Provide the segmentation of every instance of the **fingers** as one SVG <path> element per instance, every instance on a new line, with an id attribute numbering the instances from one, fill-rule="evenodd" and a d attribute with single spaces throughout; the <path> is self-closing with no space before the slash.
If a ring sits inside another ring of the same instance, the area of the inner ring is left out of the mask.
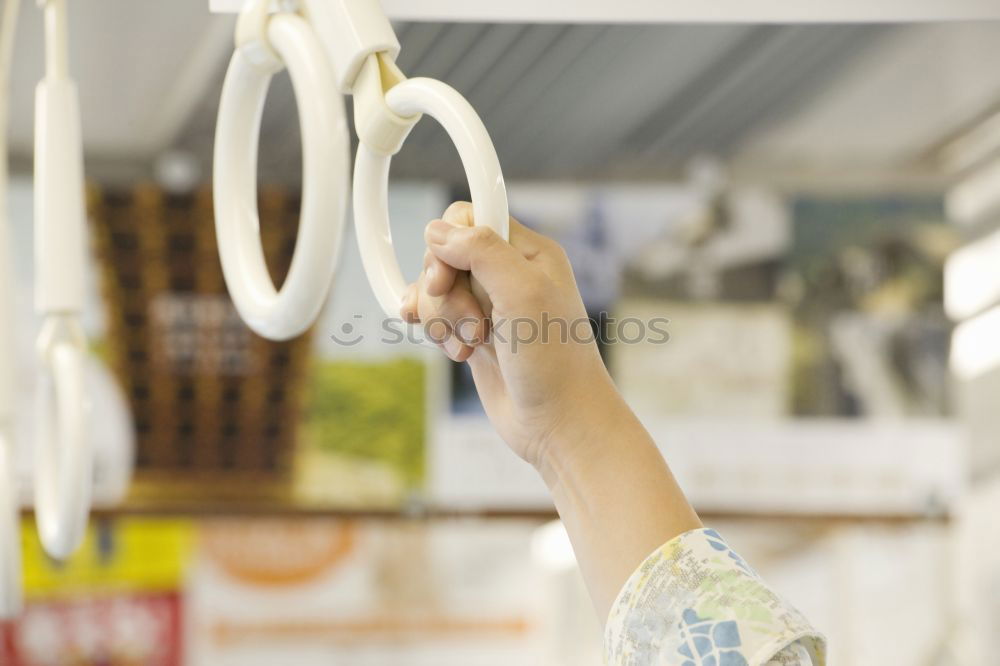
<path id="1" fill-rule="evenodd" d="M 417 284 L 410 287 L 404 297 L 400 315 L 409 323 L 423 322 L 428 335 L 455 360 L 465 360 L 489 333 L 484 308 L 493 303 L 516 303 L 551 274 L 557 279 L 563 271 L 552 271 L 549 267 L 566 263 L 565 255 L 555 242 L 510 219 L 510 242 L 505 241 L 490 228 L 473 226 L 473 207 L 470 203 L 458 202 L 449 206 L 440 220 L 431 221 L 424 233 L 429 247 L 424 259 L 424 269 Z M 466 270 L 470 272 L 487 295 L 474 291 Z"/>
<path id="2" fill-rule="evenodd" d="M 473 347 L 481 345 L 487 340 L 489 331 L 489 321 L 480 300 L 476 297 L 475 292 L 470 286 L 468 274 L 460 275 L 456 283 L 456 288 L 452 291 L 441 305 L 441 314 L 453 322 L 453 327 L 457 335 L 463 342 Z"/>
<path id="3" fill-rule="evenodd" d="M 457 270 L 439 259 L 428 250 L 424 257 L 424 289 L 432 296 L 442 296 L 450 291 L 454 285 L 457 274 Z"/>
<path id="4" fill-rule="evenodd" d="M 431 297 L 422 286 L 417 289 L 417 313 L 427 336 L 431 341 L 440 346 L 451 359 L 460 362 L 465 361 L 472 353 L 474 345 L 483 342 L 479 332 L 483 326 L 483 317 L 475 300 L 467 289 L 457 289 L 443 297 Z"/>
<path id="5" fill-rule="evenodd" d="M 452 291 L 442 297 L 433 297 L 424 292 L 419 294 L 418 312 L 421 320 L 426 325 L 435 320 L 445 321 L 452 332 L 464 343 L 473 346 L 484 343 L 486 335 L 486 326 L 485 317 L 478 302 L 468 287 L 467 278 L 463 276 Z"/>
<path id="6" fill-rule="evenodd" d="M 501 238 L 491 229 L 484 227 L 471 227 L 455 226 L 443 220 L 437 220 L 427 226 L 425 236 L 429 249 L 438 259 L 459 270 L 470 271 L 485 289 L 491 300 L 496 303 L 508 298 L 511 290 L 533 271 L 531 266 L 523 254 Z"/>
<path id="7" fill-rule="evenodd" d="M 509 220 L 509 243 L 520 251 L 526 259 L 531 260 L 548 250 L 558 246 L 549 238 L 525 226 L 512 217 Z M 442 217 L 445 222 L 460 227 L 474 227 L 474 210 L 472 204 L 468 202 L 456 202 L 451 204 Z"/>
<path id="8" fill-rule="evenodd" d="M 408 286 L 401 303 L 400 316 L 406 323 L 411 324 L 419 323 L 418 306 L 418 284 L 415 283 Z"/>
<path id="9" fill-rule="evenodd" d="M 442 216 L 443 221 L 456 226 L 464 226 L 469 227 L 474 226 L 473 208 L 470 202 L 458 201 L 451 203 Z"/>
<path id="10" fill-rule="evenodd" d="M 401 317 L 409 324 L 423 323 L 427 339 L 441 347 L 449 357 L 458 362 L 467 360 L 475 347 L 480 345 L 486 340 L 488 324 L 480 306 L 470 288 L 468 274 L 463 274 L 452 280 L 452 287 L 442 295 L 432 295 L 433 283 L 438 281 L 430 267 L 421 274 L 418 282 L 408 287 L 401 304 Z"/>

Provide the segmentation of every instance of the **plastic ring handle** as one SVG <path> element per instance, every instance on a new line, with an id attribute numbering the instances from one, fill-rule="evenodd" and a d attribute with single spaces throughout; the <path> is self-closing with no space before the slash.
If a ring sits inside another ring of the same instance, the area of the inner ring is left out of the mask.
<path id="1" fill-rule="evenodd" d="M 91 442 L 87 436 L 84 385 L 84 351 L 72 343 L 58 342 L 53 345 L 44 356 L 36 415 L 35 507 L 40 539 L 47 553 L 58 559 L 66 559 L 81 542 L 87 526 L 92 480 L 92 455 Z"/>
<path id="2" fill-rule="evenodd" d="M 509 216 L 507 196 L 501 169 L 494 146 L 481 120 L 469 103 L 453 88 L 439 81 L 425 78 L 412 78 L 397 84 L 386 93 L 386 103 L 394 113 L 406 117 L 423 113 L 435 118 L 443 127 L 457 148 L 470 187 L 475 224 L 490 227 L 507 241 L 509 234 Z M 393 249 L 388 210 L 388 179 L 391 156 L 379 155 L 361 143 L 358 148 L 355 166 L 353 197 L 356 232 L 364 269 L 378 301 L 388 317 L 398 318 L 406 284 Z"/>
<path id="3" fill-rule="evenodd" d="M 16 479 L 16 459 L 12 435 L 8 426 L 0 424 L 0 620 L 16 618 L 21 610 L 23 594 L 21 584 L 21 546 L 20 517 Z"/>
<path id="4" fill-rule="evenodd" d="M 287 278 L 279 293 L 271 281 L 260 240 L 256 195 L 258 137 L 265 98 L 273 72 L 253 63 L 242 49 L 236 50 L 230 62 L 222 92 L 216 131 L 213 172 L 215 221 L 221 262 L 226 285 L 240 315 L 253 331 L 272 340 L 285 340 L 303 333 L 317 318 L 332 284 L 345 218 L 349 172 L 349 138 L 342 98 L 334 86 L 334 76 L 325 51 L 308 22 L 293 14 L 278 14 L 271 18 L 267 27 L 270 44 L 289 70 L 298 105 L 303 147 L 303 188 L 299 233 Z"/>

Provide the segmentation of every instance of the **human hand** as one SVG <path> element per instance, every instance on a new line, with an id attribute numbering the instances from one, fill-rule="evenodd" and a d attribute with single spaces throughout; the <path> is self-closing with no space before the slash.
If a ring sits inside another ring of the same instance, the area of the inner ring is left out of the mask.
<path id="1" fill-rule="evenodd" d="M 511 220 L 509 244 L 488 228 L 472 226 L 472 207 L 459 202 L 425 229 L 428 246 L 423 273 L 404 298 L 401 315 L 410 322 L 422 322 L 430 338 L 438 342 L 452 360 L 469 362 L 479 394 L 492 424 L 516 453 L 536 467 L 550 489 L 556 507 L 570 535 L 578 561 L 600 617 L 605 617 L 624 581 L 648 554 L 670 538 L 701 525 L 648 433 L 618 394 L 601 360 L 566 254 L 555 242 Z"/>
<path id="2" fill-rule="evenodd" d="M 461 201 L 450 206 L 441 220 L 432 221 L 426 228 L 427 251 L 422 272 L 417 282 L 410 286 L 402 306 L 402 318 L 412 323 L 423 322 L 428 337 L 439 345 L 452 360 L 469 362 L 482 403 L 494 427 L 517 454 L 537 467 L 544 465 L 554 435 L 595 425 L 594 419 L 613 417 L 614 407 L 620 403 L 593 339 L 593 333 L 566 254 L 556 242 L 529 229 L 511 218 L 509 244 L 488 227 L 474 227 L 472 205 Z M 480 285 L 485 294 L 475 295 Z"/>

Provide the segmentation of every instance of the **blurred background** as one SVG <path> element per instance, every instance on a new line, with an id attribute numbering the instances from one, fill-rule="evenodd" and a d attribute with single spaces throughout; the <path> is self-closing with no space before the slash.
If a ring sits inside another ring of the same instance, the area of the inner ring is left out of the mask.
<path id="1" fill-rule="evenodd" d="M 601 350 L 618 386 L 649 428 L 698 510 L 777 588 L 829 635 L 833 665 L 1000 664 L 994 644 L 1000 629 L 1000 416 L 1000 278 L 1000 24 L 753 26 L 397 23 L 403 72 L 445 79 L 481 113 L 500 154 L 514 216 L 566 245 L 586 303 L 608 339 Z M 71 64 L 81 92 L 92 246 L 87 325 L 96 360 L 92 372 L 98 501 L 87 543 L 70 562 L 58 564 L 42 555 L 29 514 L 24 521 L 26 612 L 0 629 L 0 663 L 19 666 L 114 665 L 394 664 L 399 665 L 600 665 L 600 628 L 543 485 L 494 435 L 464 368 L 386 331 L 349 229 L 329 304 L 310 334 L 287 343 L 264 342 L 242 324 L 225 292 L 215 246 L 210 177 L 217 100 L 232 47 L 233 17 L 207 14 L 206 0 L 70 2 Z M 21 414 L 30 415 L 35 390 L 31 178 L 33 87 L 44 71 L 41 14 L 29 5 L 21 15 L 11 98 L 12 193 L 16 314 Z M 390 206 L 403 273 L 415 278 L 422 263 L 422 226 L 467 192 L 458 157 L 441 129 L 425 119 L 394 161 Z M 272 275 L 282 280 L 295 244 L 302 156 L 295 99 L 287 74 L 277 75 L 263 118 L 259 164 L 262 235 Z M 17 422 L 25 496 L 30 498 L 31 418 Z M 628 326 L 662 317 L 669 340 L 651 341 Z"/>

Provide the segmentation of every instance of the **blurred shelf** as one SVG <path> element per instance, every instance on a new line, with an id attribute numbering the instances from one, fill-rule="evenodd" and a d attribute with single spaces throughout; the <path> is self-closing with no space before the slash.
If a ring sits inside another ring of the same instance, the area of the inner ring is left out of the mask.
<path id="1" fill-rule="evenodd" d="M 365 508 L 314 506 L 274 503 L 172 503 L 147 503 L 97 508 L 92 511 L 92 516 L 97 520 L 136 517 L 163 518 L 179 517 L 196 519 L 219 518 L 287 518 L 374 521 L 429 521 L 494 520 L 515 520 L 550 521 L 558 517 L 554 510 L 539 508 L 508 508 L 498 507 L 476 508 L 414 506 L 403 508 Z M 870 524 L 948 523 L 952 519 L 948 513 L 924 514 L 883 513 L 855 514 L 734 511 L 719 511 L 707 510 L 698 512 L 705 524 L 734 521 L 759 521 L 789 523 Z M 31 516 L 32 510 L 26 509 L 24 514 Z"/>

